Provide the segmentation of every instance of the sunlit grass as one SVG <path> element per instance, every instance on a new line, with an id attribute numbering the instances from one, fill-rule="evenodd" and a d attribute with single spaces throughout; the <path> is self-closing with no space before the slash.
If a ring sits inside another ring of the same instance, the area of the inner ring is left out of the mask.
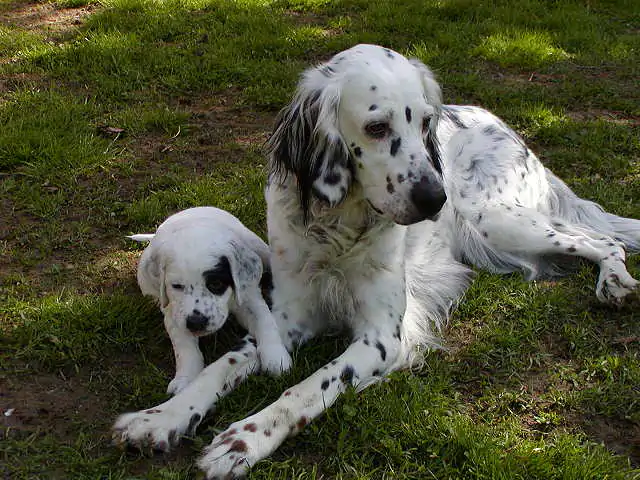
<path id="1" fill-rule="evenodd" d="M 570 54 L 555 45 L 550 35 L 546 33 L 522 31 L 509 33 L 497 33 L 486 38 L 475 52 L 487 60 L 495 62 L 502 66 L 514 66 L 526 68 L 536 68 L 572 58 Z"/>

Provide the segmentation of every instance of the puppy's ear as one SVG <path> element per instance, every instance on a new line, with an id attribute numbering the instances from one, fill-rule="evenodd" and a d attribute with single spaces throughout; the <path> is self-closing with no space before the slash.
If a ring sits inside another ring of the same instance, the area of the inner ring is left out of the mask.
<path id="1" fill-rule="evenodd" d="M 340 96 L 337 82 L 332 82 L 335 71 L 327 64 L 308 70 L 304 73 L 292 102 L 281 111 L 277 117 L 274 132 L 267 144 L 270 156 L 270 177 L 277 177 L 291 173 L 295 175 L 305 220 L 306 221 L 312 195 L 331 206 L 339 204 L 345 197 L 353 179 L 353 160 L 337 126 L 337 118 Z"/>
<path id="2" fill-rule="evenodd" d="M 424 137 L 424 142 L 434 167 L 442 175 L 442 164 L 440 146 L 437 140 L 436 132 L 441 112 L 442 102 L 442 98 L 441 89 L 433 74 L 429 68 L 417 59 L 409 59 L 410 63 L 417 69 L 420 75 L 423 88 L 423 95 L 428 104 L 433 107 L 434 111 L 430 119 L 428 128 Z"/>
<path id="3" fill-rule="evenodd" d="M 144 251 L 140 259 L 137 272 L 137 277 L 139 285 L 143 294 L 152 296 L 158 299 L 162 309 L 166 308 L 169 302 L 166 291 L 165 272 L 165 267 L 161 260 L 161 256 L 152 246 L 148 246 Z"/>
<path id="4" fill-rule="evenodd" d="M 240 242 L 231 242 L 231 253 L 228 258 L 232 277 L 234 285 L 234 289 L 237 303 L 240 305 L 246 300 L 251 290 L 260 292 L 260 281 L 263 273 L 262 260 L 254 251 L 244 244 Z"/>

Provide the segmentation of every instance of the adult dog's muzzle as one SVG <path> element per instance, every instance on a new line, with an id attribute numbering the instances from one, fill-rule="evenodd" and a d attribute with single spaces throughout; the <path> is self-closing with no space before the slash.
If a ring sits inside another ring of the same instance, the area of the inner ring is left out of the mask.
<path id="1" fill-rule="evenodd" d="M 447 197 L 441 181 L 434 176 L 428 176 L 426 175 L 421 177 L 420 181 L 413 185 L 410 194 L 411 200 L 420 214 L 425 219 L 433 219 L 439 213 L 446 201 Z"/>

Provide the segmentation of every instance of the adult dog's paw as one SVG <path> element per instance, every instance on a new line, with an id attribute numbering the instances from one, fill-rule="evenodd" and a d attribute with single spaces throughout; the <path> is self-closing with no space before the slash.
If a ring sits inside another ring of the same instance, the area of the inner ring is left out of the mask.
<path id="1" fill-rule="evenodd" d="M 265 428 L 259 419 L 260 413 L 242 421 L 234 423 L 224 432 L 216 436 L 206 450 L 204 455 L 198 460 L 198 467 L 206 474 L 206 480 L 243 478 L 252 466 L 275 450 L 286 436 L 276 428 Z"/>
<path id="2" fill-rule="evenodd" d="M 614 272 L 601 273 L 596 289 L 597 298 L 602 302 L 620 306 L 624 303 L 631 300 L 637 300 L 640 295 L 640 282 L 637 281 L 626 272 L 625 270 Z"/>
<path id="3" fill-rule="evenodd" d="M 165 407 L 160 406 L 146 410 L 124 414 L 119 417 L 112 428 L 112 439 L 115 444 L 121 446 L 131 445 L 142 450 L 149 449 L 164 451 L 168 451 L 179 442 L 183 435 L 192 435 L 202 419 L 201 413 L 189 413 L 185 414 L 174 411 L 169 407 Z"/>
<path id="4" fill-rule="evenodd" d="M 262 370 L 272 375 L 277 376 L 287 371 L 291 368 L 292 362 L 291 356 L 282 344 L 270 344 L 265 346 L 261 345 L 258 348 L 258 357 L 260 361 Z"/>

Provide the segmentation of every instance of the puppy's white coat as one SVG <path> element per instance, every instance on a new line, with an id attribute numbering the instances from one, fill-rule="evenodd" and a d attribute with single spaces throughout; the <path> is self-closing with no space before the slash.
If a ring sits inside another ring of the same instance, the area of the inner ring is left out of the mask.
<path id="1" fill-rule="evenodd" d="M 226 211 L 212 207 L 198 207 L 182 211 L 171 216 L 159 226 L 155 234 L 141 234 L 129 236 L 133 240 L 150 243 L 141 256 L 137 276 L 142 293 L 156 298 L 164 315 L 164 324 L 173 346 L 176 362 L 176 373 L 168 388 L 168 393 L 175 394 L 184 389 L 204 368 L 203 357 L 198 344 L 198 337 L 212 333 L 221 328 L 231 312 L 257 340 L 258 357 L 263 370 L 276 374 L 290 367 L 291 359 L 280 338 L 275 322 L 261 293 L 260 283 L 263 272 L 269 272 L 269 248 L 259 237 L 249 230 L 235 217 Z"/>

